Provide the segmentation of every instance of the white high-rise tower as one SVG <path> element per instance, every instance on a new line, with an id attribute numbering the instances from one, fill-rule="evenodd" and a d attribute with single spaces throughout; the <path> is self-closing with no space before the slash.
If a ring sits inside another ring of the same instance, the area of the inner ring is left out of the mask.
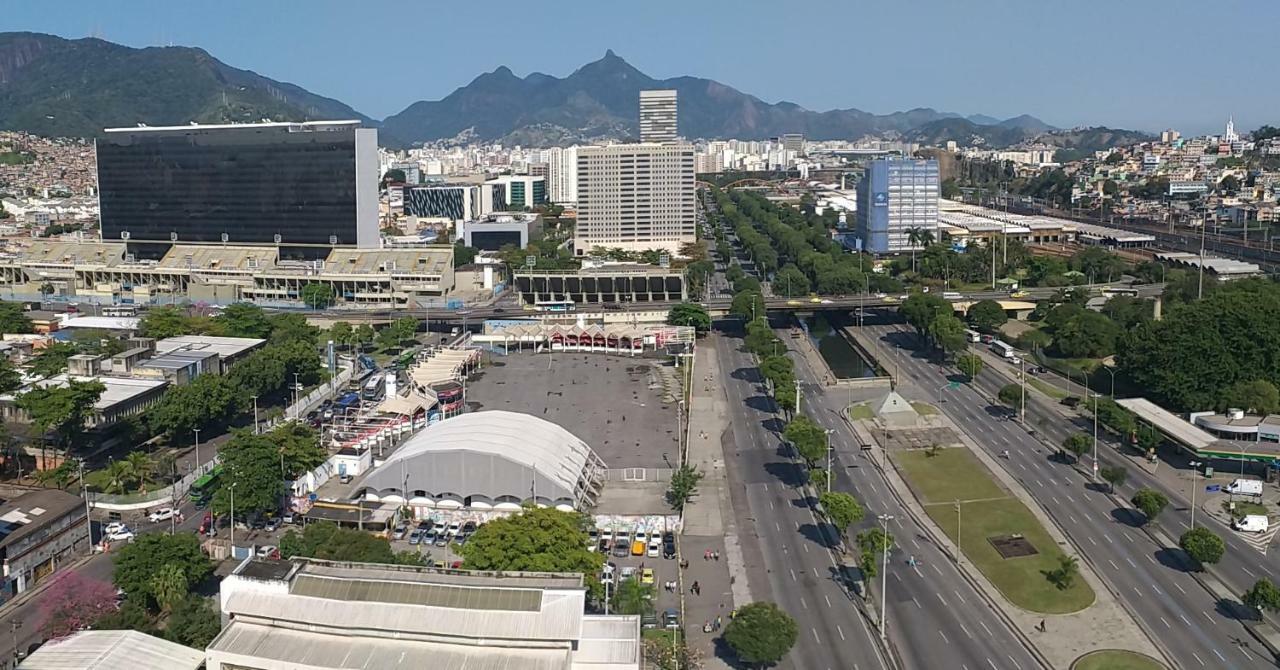
<path id="1" fill-rule="evenodd" d="M 641 90 L 640 95 L 640 108 L 639 121 L 641 142 L 667 143 L 676 141 L 678 132 L 677 127 L 677 92 L 673 90 Z"/>
<path id="2" fill-rule="evenodd" d="M 1239 139 L 1234 126 L 1233 117 L 1229 115 L 1229 119 L 1226 125 L 1224 137 L 1224 141 L 1229 143 L 1238 141 Z"/>

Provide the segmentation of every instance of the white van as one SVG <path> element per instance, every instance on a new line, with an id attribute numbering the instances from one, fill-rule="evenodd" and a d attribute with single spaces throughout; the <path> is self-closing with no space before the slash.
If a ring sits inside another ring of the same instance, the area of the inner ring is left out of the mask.
<path id="1" fill-rule="evenodd" d="M 1251 514 L 1252 515 L 1246 515 L 1235 522 L 1234 526 L 1236 530 L 1244 532 L 1250 532 L 1263 533 L 1267 531 L 1269 527 L 1269 520 L 1267 516 Z"/>
<path id="2" fill-rule="evenodd" d="M 1245 479 L 1236 479 L 1223 490 L 1231 494 L 1261 497 L 1263 493 L 1263 482 L 1259 480 Z"/>

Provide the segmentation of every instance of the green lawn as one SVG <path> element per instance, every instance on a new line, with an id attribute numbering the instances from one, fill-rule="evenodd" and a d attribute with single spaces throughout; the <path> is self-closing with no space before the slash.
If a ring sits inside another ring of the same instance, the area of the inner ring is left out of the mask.
<path id="1" fill-rule="evenodd" d="M 948 448 L 930 458 L 924 451 L 903 452 L 894 456 L 910 484 L 926 502 L 926 512 L 954 542 L 959 528 L 961 549 L 969 560 L 1015 605 L 1034 612 L 1051 614 L 1075 612 L 1088 607 L 1094 600 L 1094 593 L 1081 577 L 1077 577 L 1070 588 L 1061 591 L 1048 581 L 1043 572 L 1057 567 L 1062 551 L 1038 520 L 1024 504 L 1007 494 L 968 450 L 963 448 Z M 987 538 L 1021 534 L 1040 552 L 1032 556 L 1003 559 Z M 958 516 L 955 506 L 956 499 L 962 501 Z"/>
<path id="2" fill-rule="evenodd" d="M 1084 655 L 1071 666 L 1072 670 L 1166 670 L 1164 665 L 1149 657 L 1129 651 L 1121 650 L 1103 650 Z"/>
<path id="3" fill-rule="evenodd" d="M 1223 509 L 1237 519 L 1247 515 L 1261 515 L 1265 516 L 1269 514 L 1269 510 L 1263 505 L 1258 503 L 1243 501 L 1235 501 L 1235 507 L 1233 511 L 1230 506 L 1231 501 L 1224 500 L 1221 504 Z"/>
<path id="4" fill-rule="evenodd" d="M 910 402 L 911 406 L 916 410 L 916 412 L 922 416 L 927 416 L 937 414 L 938 410 L 932 405 L 922 402 Z"/>
<path id="5" fill-rule="evenodd" d="M 848 412 L 851 419 L 856 420 L 870 420 L 874 418 L 874 414 L 870 407 L 865 404 L 857 404 L 849 407 Z"/>
<path id="6" fill-rule="evenodd" d="M 1027 380 L 1029 384 L 1042 393 L 1056 400 L 1062 400 L 1068 396 L 1067 392 L 1053 385 L 1036 378 L 1028 376 Z"/>

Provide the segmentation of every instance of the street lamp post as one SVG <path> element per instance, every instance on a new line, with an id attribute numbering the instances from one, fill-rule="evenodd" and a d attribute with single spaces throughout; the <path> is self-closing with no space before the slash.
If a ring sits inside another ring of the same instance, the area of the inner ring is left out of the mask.
<path id="1" fill-rule="evenodd" d="M 794 380 L 795 388 L 795 415 L 799 417 L 800 411 L 800 383 L 799 379 Z"/>
<path id="2" fill-rule="evenodd" d="M 259 395 L 253 395 L 252 398 L 253 403 L 254 425 L 254 434 L 259 434 L 258 407 L 257 402 Z"/>
<path id="3" fill-rule="evenodd" d="M 881 515 L 884 536 L 882 546 L 882 578 L 881 597 L 880 620 L 880 635 L 882 642 L 887 640 L 887 606 L 886 608 L 887 578 L 888 532 L 887 533 L 888 522 L 895 518 L 891 515 Z"/>
<path id="4" fill-rule="evenodd" d="M 1093 392 L 1094 407 L 1093 416 L 1094 414 L 1093 439 L 1093 447 L 1092 470 L 1094 483 L 1096 483 L 1099 471 L 1098 460 L 1098 398 L 1099 394 Z"/>
<path id="5" fill-rule="evenodd" d="M 1019 406 L 1020 420 L 1024 427 L 1026 423 L 1025 418 L 1026 396 L 1026 382 L 1025 357 L 1019 357 L 1020 367 L 1021 399 Z"/>
<path id="6" fill-rule="evenodd" d="M 1107 365 L 1100 366 L 1109 373 L 1111 380 L 1110 394 L 1112 398 L 1115 398 L 1115 371 L 1111 366 Z"/>
<path id="7" fill-rule="evenodd" d="M 957 498 L 954 505 L 957 516 L 957 533 L 955 559 L 957 566 L 959 564 L 961 550 L 962 530 L 961 503 Z"/>
<path id="8" fill-rule="evenodd" d="M 823 432 L 825 432 L 827 443 L 827 474 L 826 489 L 828 494 L 832 490 L 833 468 L 833 447 L 831 443 L 831 436 L 835 429 L 828 429 Z"/>
<path id="9" fill-rule="evenodd" d="M 198 469 L 202 465 L 200 457 L 199 447 L 200 445 L 199 438 L 199 434 L 202 430 L 198 428 L 193 428 L 194 436 L 194 444 L 196 467 Z"/>
<path id="10" fill-rule="evenodd" d="M 234 532 L 235 528 L 234 505 L 234 490 L 237 482 L 232 482 L 229 488 L 230 504 L 230 542 L 233 556 L 234 558 Z"/>
<path id="11" fill-rule="evenodd" d="M 1198 487 L 1197 476 L 1198 472 L 1197 468 L 1204 463 L 1200 461 L 1190 461 L 1188 464 L 1192 470 L 1191 510 L 1190 529 L 1195 530 L 1195 512 L 1196 508 L 1195 501 L 1196 488 Z"/>

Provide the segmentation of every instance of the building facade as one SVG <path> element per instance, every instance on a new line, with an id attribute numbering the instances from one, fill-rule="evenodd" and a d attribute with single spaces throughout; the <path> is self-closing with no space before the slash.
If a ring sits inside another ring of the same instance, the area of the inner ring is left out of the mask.
<path id="1" fill-rule="evenodd" d="M 455 221 L 465 220 L 479 216 L 480 192 L 481 187 L 470 184 L 448 184 L 444 185 L 423 186 L 407 188 L 404 197 L 404 210 L 406 215 L 420 217 L 445 218 Z"/>
<path id="2" fill-rule="evenodd" d="M 673 90 L 641 90 L 639 100 L 639 121 L 641 142 L 650 142 L 659 143 L 676 141 L 678 134 L 677 109 L 677 92 Z"/>
<path id="3" fill-rule="evenodd" d="M 937 160 L 888 159 L 870 162 L 857 188 L 856 236 L 863 250 L 875 254 L 894 254 L 924 248 L 918 241 L 911 239 L 913 230 L 927 231 L 935 242 L 938 238 L 939 171 Z"/>
<path id="4" fill-rule="evenodd" d="M 547 181 L 548 199 L 556 204 L 577 203 L 577 164 L 578 146 L 567 148 L 561 148 L 557 147 L 546 150 L 544 156 L 548 166 Z"/>
<path id="5" fill-rule="evenodd" d="M 475 219 L 458 223 L 458 238 L 467 246 L 484 251 L 497 251 L 508 245 L 522 249 L 527 247 L 531 239 L 535 239 L 541 234 L 542 226 L 541 216 L 535 213 L 513 212 L 497 212 Z"/>
<path id="6" fill-rule="evenodd" d="M 659 144 L 641 143 L 580 148 L 578 154 L 578 217 L 575 229 L 574 246 L 576 256 L 586 256 L 596 248 L 621 248 L 631 252 L 658 248 L 675 255 L 683 244 L 696 241 L 696 212 L 693 146 L 686 144 Z"/>
<path id="7" fill-rule="evenodd" d="M 87 552 L 89 543 L 89 529 L 85 521 L 85 502 L 77 496 L 59 490 L 47 489 L 26 493 L 0 505 L 0 559 L 3 565 L 3 581 L 0 585 L 0 604 L 31 588 L 54 573 L 61 564 Z"/>
<path id="8" fill-rule="evenodd" d="M 488 211 L 497 211 L 510 208 L 517 209 L 534 207 L 547 201 L 546 177 L 542 176 L 522 175 L 503 175 L 484 183 L 484 187 L 493 189 L 492 196 L 495 200 L 494 208 Z M 503 195 L 502 201 L 497 201 L 499 188 Z"/>
<path id="9" fill-rule="evenodd" d="M 214 243 L 376 247 L 378 243 L 378 166 L 376 129 L 359 128 L 359 121 L 122 128 L 108 129 L 96 145 L 103 240 L 169 243 Z"/>

